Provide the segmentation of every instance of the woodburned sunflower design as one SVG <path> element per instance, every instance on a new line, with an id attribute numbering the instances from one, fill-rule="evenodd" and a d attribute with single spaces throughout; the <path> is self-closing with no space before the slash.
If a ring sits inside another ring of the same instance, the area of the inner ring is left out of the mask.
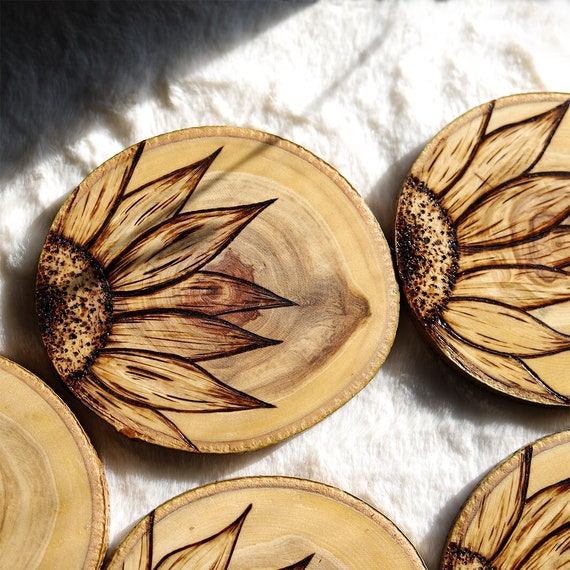
<path id="1" fill-rule="evenodd" d="M 193 450 L 194 445 L 163 412 L 168 411 L 205 412 L 249 409 L 271 405 L 222 383 L 197 363 L 267 346 L 280 342 L 258 336 L 219 317 L 228 313 L 291 306 L 292 302 L 250 282 L 224 274 L 200 270 L 225 249 L 251 221 L 270 205 L 271 201 L 227 208 L 180 212 L 221 149 L 199 161 L 127 192 L 127 187 L 144 149 L 144 142 L 129 150 L 120 162 L 104 176 L 90 193 L 78 196 L 68 216 L 59 218 L 47 237 L 41 257 L 37 281 L 37 302 L 42 336 L 48 352 L 66 385 L 83 400 L 106 413 L 105 406 L 123 420 L 122 404 L 136 406 L 140 416 L 162 424 L 162 431 L 171 432 Z"/>
<path id="2" fill-rule="evenodd" d="M 565 431 L 546 438 L 520 450 L 491 473 L 474 493 L 465 506 L 449 536 L 442 558 L 441 570 L 520 570 L 562 570 L 570 566 L 570 431 Z"/>
<path id="3" fill-rule="evenodd" d="M 416 550 L 396 526 L 381 513 L 359 499 L 339 489 L 308 480 L 282 477 L 249 477 L 218 482 L 183 493 L 159 506 L 135 525 L 108 560 L 107 570 L 152 570 L 156 569 L 229 570 L 333 570 L 396 568 L 400 570 L 425 570 L 425 566 Z"/>
<path id="4" fill-rule="evenodd" d="M 143 570 L 176 570 L 193 569 L 200 570 L 204 569 L 231 570 L 231 562 L 243 526 L 247 516 L 252 508 L 251 503 L 238 518 L 217 533 L 194 543 L 180 546 L 171 552 L 165 554 L 158 560 L 154 560 L 154 534 L 155 514 L 153 510 L 143 523 L 146 527 L 135 552 L 131 553 L 127 561 L 122 563 L 122 569 Z M 304 570 L 309 567 L 314 554 L 312 553 L 302 559 L 278 570 Z"/>
<path id="5" fill-rule="evenodd" d="M 570 184 L 570 120 L 568 116 L 569 98 L 555 94 L 537 94 L 504 98 L 475 109 L 448 126 L 425 149 L 412 168 L 399 199 L 396 226 L 397 263 L 405 294 L 415 316 L 436 346 L 464 371 L 491 387 L 515 397 L 546 404 L 570 405 Z"/>
<path id="6" fill-rule="evenodd" d="M 275 443 L 315 424 L 348 400 L 370 380 L 387 355 L 396 331 L 398 311 L 397 285 L 387 244 L 376 221 L 354 190 L 334 169 L 301 147 L 267 133 L 229 127 L 200 127 L 161 135 L 128 148 L 98 167 L 80 184 L 60 209 L 47 237 L 39 261 L 36 296 L 42 338 L 56 369 L 71 392 L 124 434 L 166 446 L 201 452 L 240 452 Z"/>

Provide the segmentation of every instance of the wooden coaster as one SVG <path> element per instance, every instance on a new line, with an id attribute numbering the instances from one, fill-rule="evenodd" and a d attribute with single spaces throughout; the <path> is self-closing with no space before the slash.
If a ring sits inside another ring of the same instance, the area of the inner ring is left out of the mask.
<path id="1" fill-rule="evenodd" d="M 467 501 L 448 537 L 441 564 L 441 570 L 464 569 L 537 569 L 562 570 L 570 567 L 570 431 L 563 432 L 544 438 L 520 450 L 505 461 L 487 476 Z"/>
<path id="2" fill-rule="evenodd" d="M 384 361 L 394 340 L 400 299 L 389 250 L 379 226 L 357 193 L 334 169 L 304 149 L 270 134 L 237 128 L 210 127 L 185 130 L 153 138 L 129 148 L 103 164 L 80 184 L 57 215 L 40 256 L 37 286 L 37 304 L 43 339 L 54 365 L 71 391 L 123 433 L 165 446 L 204 452 L 239 452 L 271 444 L 311 426 L 342 405 L 366 385 Z"/>
<path id="3" fill-rule="evenodd" d="M 99 569 L 108 546 L 108 500 L 106 483 L 102 466 L 93 447 L 72 412 L 47 385 L 28 371 L 4 357 L 0 357 L 0 494 L 0 568 L 72 568 Z"/>
<path id="4" fill-rule="evenodd" d="M 569 95 L 548 93 L 507 97 L 473 109 L 443 129 L 419 156 L 406 180 L 399 200 L 396 223 L 397 264 L 405 295 L 414 314 L 429 338 L 453 363 L 473 378 L 492 388 L 514 397 L 541 404 L 570 405 L 570 222 L 570 132 Z"/>
<path id="5" fill-rule="evenodd" d="M 142 570 L 148 568 L 209 568 L 239 570 L 273 569 L 288 570 L 329 570 L 345 568 L 397 568 L 401 570 L 426 570 L 421 559 L 409 542 L 391 521 L 364 502 L 338 489 L 306 480 L 278 477 L 253 477 L 216 483 L 183 494 L 159 507 L 138 523 L 111 558 L 107 570 Z"/>

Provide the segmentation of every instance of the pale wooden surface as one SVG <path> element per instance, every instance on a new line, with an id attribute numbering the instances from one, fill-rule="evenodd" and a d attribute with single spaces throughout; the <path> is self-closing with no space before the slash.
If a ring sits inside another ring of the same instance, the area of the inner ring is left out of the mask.
<path id="1" fill-rule="evenodd" d="M 37 294 L 42 337 L 55 367 L 73 393 L 123 433 L 166 446 L 195 451 L 230 452 L 253 449 L 280 441 L 318 422 L 356 394 L 372 378 L 389 353 L 398 323 L 399 295 L 389 249 L 378 224 L 355 190 L 330 166 L 297 145 L 263 132 L 234 128 L 195 128 L 156 137 L 125 150 L 89 175 L 62 207 L 46 240 L 39 263 Z"/>
<path id="2" fill-rule="evenodd" d="M 383 2 L 364 0 L 355 2 L 260 2 L 200 3 L 145 3 L 145 9 L 133 11 L 130 3 L 84 3 L 78 8 L 65 3 L 2 4 L 5 46 L 1 64 L 7 69 L 2 126 L 5 130 L 0 207 L 0 352 L 30 369 L 58 391 L 78 415 L 102 456 L 109 479 L 112 511 L 111 539 L 115 545 L 139 518 L 175 494 L 221 478 L 281 473 L 320 480 L 354 493 L 387 514 L 415 544 L 432 570 L 437 568 L 444 538 L 465 496 L 492 465 L 529 442 L 570 425 L 569 408 L 532 407 L 480 388 L 440 361 L 416 332 L 404 305 L 394 348 L 376 376 L 356 397 L 311 429 L 267 450 L 228 457 L 178 452 L 124 438 L 63 390 L 41 344 L 36 321 L 33 290 L 39 253 L 55 214 L 75 185 L 109 156 L 138 141 L 163 132 L 195 125 L 245 125 L 282 135 L 317 153 L 341 172 L 365 198 L 391 242 L 395 198 L 410 167 L 422 148 L 441 128 L 467 110 L 501 95 L 546 89 L 570 92 L 570 74 L 564 72 L 570 59 L 570 12 L 567 1 L 444 2 L 434 1 Z M 18 9 L 21 18 L 7 18 Z"/>
<path id="3" fill-rule="evenodd" d="M 535 442 L 518 451 L 499 465 L 481 482 L 465 504 L 449 534 L 442 558 L 441 570 L 472 568 L 477 561 L 482 567 L 539 569 L 562 570 L 570 566 L 570 431 L 563 431 Z"/>
<path id="4" fill-rule="evenodd" d="M 237 570 L 258 570 L 270 568 L 337 570 L 344 568 L 397 568 L 401 570 L 423 570 L 425 566 L 409 542 L 392 522 L 363 502 L 335 488 L 305 480 L 279 477 L 256 477 L 220 482 L 188 492 L 160 506 L 137 525 L 110 559 L 107 570 L 142 570 L 147 567 L 174 568 L 185 563 L 190 568 L 207 567 Z"/>
<path id="5" fill-rule="evenodd" d="M 396 224 L 396 247 L 399 270 L 405 294 L 415 316 L 428 337 L 446 357 L 473 378 L 494 389 L 514 397 L 543 404 L 570 405 L 570 214 L 570 99 L 566 94 L 545 93 L 506 97 L 473 109 L 443 129 L 426 147 L 412 167 L 399 200 Z"/>
<path id="6" fill-rule="evenodd" d="M 39 379 L 23 368 L 0 356 L 0 441 L 0 568 L 11 569 L 98 569 L 106 553 L 108 538 L 108 504 L 107 489 L 103 468 L 90 442 L 74 416 L 54 392 Z"/>

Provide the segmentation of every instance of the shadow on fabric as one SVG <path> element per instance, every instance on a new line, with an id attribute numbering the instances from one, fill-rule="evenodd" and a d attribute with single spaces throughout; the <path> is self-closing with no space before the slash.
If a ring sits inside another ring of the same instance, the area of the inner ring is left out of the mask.
<path id="1" fill-rule="evenodd" d="M 171 71 L 179 64 L 199 66 L 217 57 L 303 8 L 315 1 L 263 2 L 249 1 L 234 2 L 159 2 L 3 2 L 0 8 L 1 109 L 0 114 L 0 171 L 6 176 L 25 165 L 44 148 L 49 148 L 50 140 L 62 136 L 73 137 L 95 113 L 102 115 L 117 102 L 132 99 L 139 91 L 159 89 L 161 76 Z"/>

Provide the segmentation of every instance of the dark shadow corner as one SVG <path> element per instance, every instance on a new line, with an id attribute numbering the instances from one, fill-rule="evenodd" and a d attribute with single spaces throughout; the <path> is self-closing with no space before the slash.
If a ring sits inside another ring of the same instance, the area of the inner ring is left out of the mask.
<path id="1" fill-rule="evenodd" d="M 1 83 L 0 130 L 0 169 L 5 176 L 50 145 L 50 141 L 64 133 L 69 137 L 81 130 L 82 122 L 93 117 L 93 113 L 104 116 L 106 110 L 119 102 L 132 99 L 141 91 L 160 89 L 161 77 L 175 70 L 177 65 L 198 66 L 208 62 L 315 1 L 266 2 L 248 1 L 180 1 L 0 2 L 0 79 Z"/>

